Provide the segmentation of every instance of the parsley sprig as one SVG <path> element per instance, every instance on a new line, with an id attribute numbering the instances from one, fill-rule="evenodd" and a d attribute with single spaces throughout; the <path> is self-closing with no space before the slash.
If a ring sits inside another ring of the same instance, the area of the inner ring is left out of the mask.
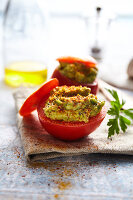
<path id="1" fill-rule="evenodd" d="M 120 128 L 122 132 L 126 132 L 128 125 L 132 124 L 131 123 L 131 120 L 129 119 L 133 119 L 133 111 L 132 107 L 131 109 L 124 109 L 123 106 L 125 105 L 125 101 L 123 99 L 121 103 L 118 95 L 116 91 L 114 90 L 107 89 L 110 94 L 112 95 L 115 100 L 110 102 L 111 106 L 107 113 L 113 117 L 113 118 L 108 120 L 107 126 L 109 126 L 108 133 L 108 138 L 109 138 L 115 134 L 115 133 L 119 134 L 120 130 Z"/>

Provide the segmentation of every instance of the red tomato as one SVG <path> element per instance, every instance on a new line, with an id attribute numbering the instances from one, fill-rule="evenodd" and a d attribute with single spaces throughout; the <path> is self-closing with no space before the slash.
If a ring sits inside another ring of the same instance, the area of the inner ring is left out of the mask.
<path id="1" fill-rule="evenodd" d="M 52 120 L 46 117 L 46 116 L 44 113 L 43 109 L 45 105 L 47 98 L 45 97 L 38 105 L 37 110 L 39 119 L 42 125 L 48 133 L 59 139 L 67 141 L 71 141 L 79 139 L 91 133 L 97 128 L 98 128 L 101 123 L 105 117 L 106 113 L 106 109 L 105 106 L 103 107 L 101 111 L 97 116 L 93 117 L 90 118 L 88 123 L 82 122 L 65 122 L 57 120 Z"/>
<path id="2" fill-rule="evenodd" d="M 88 58 L 82 58 L 67 56 L 69 57 L 60 57 L 56 59 L 57 61 L 66 63 L 70 63 L 70 64 L 74 63 L 78 63 L 86 65 L 88 67 L 96 67 L 97 62 L 96 61 L 93 57 L 89 56 Z"/>
<path id="3" fill-rule="evenodd" d="M 58 86 L 59 83 L 57 79 L 55 78 L 53 79 L 52 79 L 45 83 L 36 91 L 27 98 L 22 106 L 19 111 L 19 113 L 21 116 L 25 116 L 30 114 L 32 111 L 36 110 L 38 102 L 42 100 L 41 99 L 45 97 L 45 95 L 49 94 L 51 90 L 57 86 Z"/>
<path id="4" fill-rule="evenodd" d="M 73 85 L 78 86 L 80 85 L 85 86 L 91 88 L 91 92 L 92 94 L 96 94 L 98 91 L 98 83 L 96 79 L 93 83 L 83 84 L 79 83 L 66 77 L 67 76 L 62 75 L 58 69 L 59 68 L 56 68 L 53 73 L 52 76 L 52 78 L 57 78 L 59 82 L 59 84 L 60 86 L 65 85 L 69 86 Z"/>

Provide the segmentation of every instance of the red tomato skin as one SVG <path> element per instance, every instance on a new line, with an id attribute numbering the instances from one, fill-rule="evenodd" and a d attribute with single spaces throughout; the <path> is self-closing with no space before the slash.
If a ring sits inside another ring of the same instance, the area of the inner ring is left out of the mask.
<path id="1" fill-rule="evenodd" d="M 77 86 L 81 86 L 79 85 L 85 86 L 91 88 L 91 93 L 96 95 L 98 91 L 98 83 L 96 79 L 93 83 L 84 84 L 80 83 L 79 83 L 66 77 L 67 76 L 62 75 L 58 69 L 59 68 L 56 68 L 53 73 L 51 78 L 57 78 L 59 82 L 59 86 L 65 85 L 70 86 L 74 85 Z"/>
<path id="2" fill-rule="evenodd" d="M 37 109 L 37 105 L 40 100 L 41 102 L 42 97 L 43 99 L 46 94 L 47 97 L 47 93 L 49 94 L 52 89 L 59 85 L 59 83 L 57 79 L 54 79 L 50 80 L 46 82 L 37 90 L 28 97 L 23 104 L 19 111 L 19 114 L 22 116 L 26 116 L 28 115 L 33 111 Z"/>
<path id="3" fill-rule="evenodd" d="M 97 116 L 93 117 L 90 118 L 88 123 L 82 122 L 65 122 L 56 120 L 52 120 L 46 117 L 43 110 L 46 100 L 47 99 L 43 99 L 39 104 L 37 108 L 38 116 L 40 121 L 42 125 L 48 133 L 57 138 L 61 140 L 68 141 L 73 141 L 81 138 L 88 135 L 94 131 L 98 128 L 105 117 L 106 115 L 106 107 L 104 106 L 101 111 Z"/>
<path id="4" fill-rule="evenodd" d="M 56 59 L 58 62 L 71 63 L 69 64 L 74 63 L 78 63 L 86 65 L 86 67 L 96 67 L 97 63 L 95 59 L 93 57 L 89 56 L 87 57 L 89 58 L 82 58 L 70 56 L 65 56 L 67 57 L 60 57 Z"/>

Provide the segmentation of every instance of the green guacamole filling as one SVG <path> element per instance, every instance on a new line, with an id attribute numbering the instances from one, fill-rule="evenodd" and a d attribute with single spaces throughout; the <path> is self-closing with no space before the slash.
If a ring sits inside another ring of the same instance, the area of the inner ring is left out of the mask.
<path id="1" fill-rule="evenodd" d="M 60 63 L 60 66 L 59 64 L 58 68 L 60 72 L 60 73 L 69 78 L 72 80 L 73 80 L 80 83 L 92 83 L 96 78 L 98 71 L 97 67 L 86 67 L 84 64 L 76 63 L 71 64 L 67 63 Z"/>
<path id="2" fill-rule="evenodd" d="M 64 86 L 60 86 L 62 87 L 57 87 L 51 91 L 51 93 L 47 101 L 46 100 L 45 106 L 43 109 L 46 116 L 52 120 L 59 120 L 67 122 L 83 122 L 87 123 L 88 122 L 90 117 L 96 116 L 101 110 L 105 102 L 103 101 L 98 100 L 96 96 L 92 94 L 90 94 L 90 88 L 79 86 L 70 86 L 72 87 Z"/>

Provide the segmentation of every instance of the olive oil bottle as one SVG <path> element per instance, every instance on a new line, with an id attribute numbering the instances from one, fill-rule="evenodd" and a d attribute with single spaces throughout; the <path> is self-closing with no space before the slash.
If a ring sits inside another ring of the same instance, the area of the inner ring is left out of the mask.
<path id="1" fill-rule="evenodd" d="M 24 61 L 22 62 L 14 62 L 10 64 L 5 67 L 5 83 L 10 86 L 15 87 L 17 87 L 21 85 L 28 86 L 33 86 L 41 84 L 46 81 L 47 77 L 47 69 L 44 64 L 39 63 L 35 62 L 28 61 Z"/>
<path id="2" fill-rule="evenodd" d="M 5 83 L 11 86 L 16 87 L 23 85 L 26 86 L 33 86 L 38 85 L 46 81 L 47 77 L 48 47 L 48 41 L 47 18 L 45 14 L 44 10 L 42 11 L 39 5 L 37 0 L 9 0 L 4 14 L 3 29 L 3 62 L 5 69 Z"/>

